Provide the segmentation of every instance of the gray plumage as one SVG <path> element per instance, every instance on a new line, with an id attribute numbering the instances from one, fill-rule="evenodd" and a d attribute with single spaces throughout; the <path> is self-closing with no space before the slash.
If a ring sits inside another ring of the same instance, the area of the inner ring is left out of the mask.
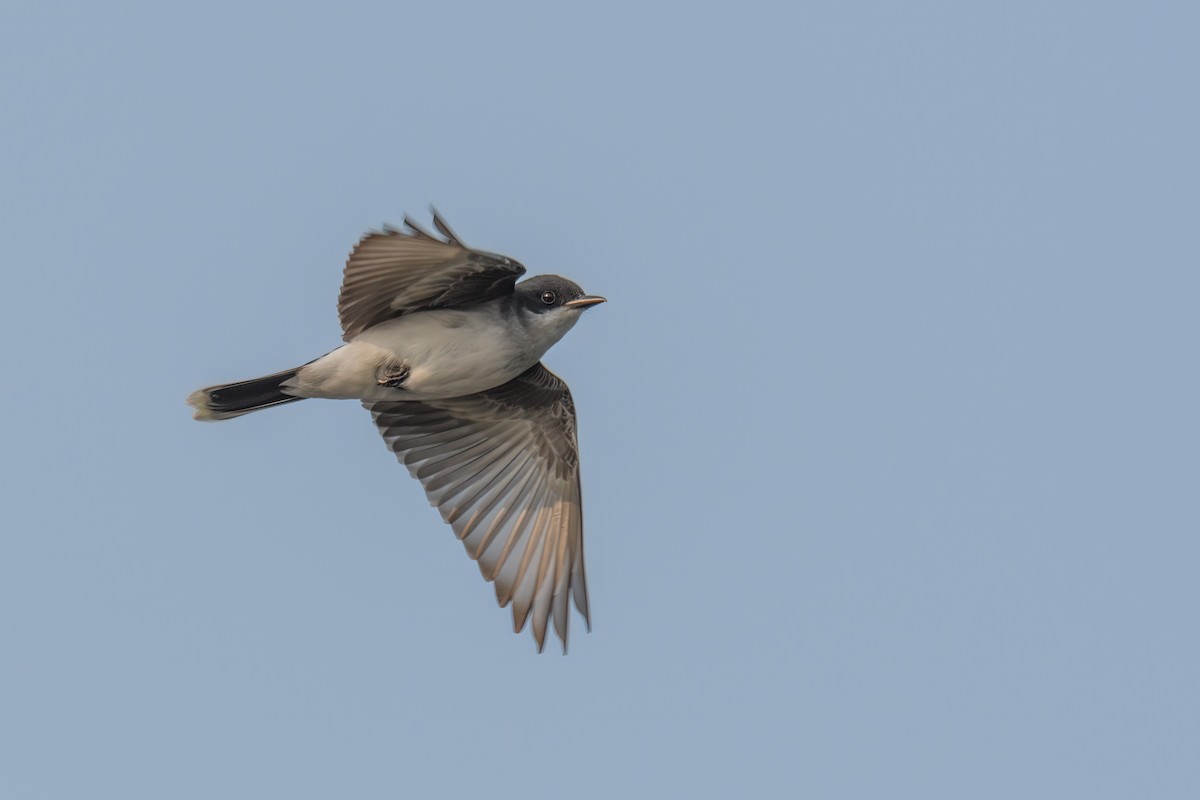
<path id="1" fill-rule="evenodd" d="M 574 404 L 565 383 L 539 363 L 542 355 L 572 327 L 583 310 L 602 301 L 560 276 L 540 276 L 516 283 L 526 268 L 508 257 L 467 248 L 435 211 L 434 225 L 444 238 L 438 238 L 405 217 L 405 230 L 389 228 L 366 235 L 348 257 L 338 307 L 345 345 L 304 366 L 262 378 L 205 388 L 188 396 L 198 419 L 225 419 L 308 397 L 358 398 L 371 413 L 389 448 L 419 482 L 496 590 L 500 606 L 512 604 L 514 630 L 519 632 L 530 621 L 539 652 L 551 623 L 567 651 L 569 601 L 590 625 L 582 537 L 582 512 Z"/>
<path id="2" fill-rule="evenodd" d="M 486 581 L 494 581 L 498 602 L 503 607 L 512 602 L 514 630 L 520 631 L 532 613 L 533 634 L 541 647 L 549 614 L 565 649 L 568 636 L 568 598 L 587 621 L 589 617 L 582 540 L 582 512 L 574 404 L 565 383 L 539 363 L 501 387 L 461 398 L 427 401 L 365 403 L 390 449 L 418 480 L 478 565 Z"/>
<path id="3" fill-rule="evenodd" d="M 449 227 L 435 214 L 435 224 L 447 234 L 447 241 L 437 240 L 405 216 L 406 230 L 385 227 L 362 238 L 347 260 L 338 303 L 339 317 L 346 342 L 380 322 L 420 310 L 470 305 L 512 293 L 517 279 L 527 271 L 523 265 L 507 257 L 466 248 L 450 231 Z"/>

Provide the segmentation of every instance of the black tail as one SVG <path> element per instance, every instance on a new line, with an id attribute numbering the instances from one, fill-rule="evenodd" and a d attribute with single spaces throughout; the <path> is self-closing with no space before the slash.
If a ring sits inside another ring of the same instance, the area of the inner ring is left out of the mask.
<path id="1" fill-rule="evenodd" d="M 219 420 L 231 418 L 262 409 L 305 399 L 285 393 L 280 387 L 282 383 L 296 376 L 300 367 L 282 372 L 250 380 L 209 387 L 193 392 L 186 401 L 195 408 L 194 418 L 200 420 Z"/>

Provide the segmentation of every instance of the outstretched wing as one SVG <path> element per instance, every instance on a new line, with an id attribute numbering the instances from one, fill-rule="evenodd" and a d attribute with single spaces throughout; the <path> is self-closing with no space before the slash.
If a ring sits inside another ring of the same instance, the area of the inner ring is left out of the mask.
<path id="1" fill-rule="evenodd" d="M 568 637 L 568 596 L 590 627 L 583 554 L 581 495 L 574 405 L 567 384 L 539 363 L 501 387 L 464 397 L 431 401 L 365 402 L 390 449 L 418 480 L 478 565 L 485 579 L 494 582 L 500 607 L 513 603 L 514 631 L 519 632 L 530 618 L 540 652 L 550 618 L 566 652 Z"/>
<path id="2" fill-rule="evenodd" d="M 427 232 L 406 216 L 403 229 L 386 227 L 381 231 L 367 233 L 347 258 L 338 306 L 343 338 L 348 341 L 364 330 L 385 320 L 422 309 L 469 305 L 512 292 L 517 278 L 525 272 L 524 265 L 507 257 L 466 248 L 435 210 L 434 225 L 445 238 L 441 239 Z"/>

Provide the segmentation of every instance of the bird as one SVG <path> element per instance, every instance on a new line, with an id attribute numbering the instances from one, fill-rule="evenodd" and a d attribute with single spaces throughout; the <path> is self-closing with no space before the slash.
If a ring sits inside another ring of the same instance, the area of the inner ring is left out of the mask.
<path id="1" fill-rule="evenodd" d="M 607 300 L 558 275 L 540 275 L 517 282 L 527 269 L 511 257 L 469 248 L 435 209 L 431 209 L 436 236 L 405 215 L 401 228 L 386 225 L 363 236 L 347 257 L 337 307 L 345 344 L 299 367 L 257 378 L 206 387 L 186 397 L 198 421 L 224 420 L 309 398 L 358 399 L 372 417 L 388 448 L 418 481 L 495 590 L 500 607 L 512 606 L 513 630 L 519 634 L 529 621 L 539 654 L 550 623 L 567 653 L 570 599 L 590 632 L 591 622 L 584 564 L 582 507 L 575 405 L 567 384 L 541 363 L 542 356 L 576 324 L 584 311 Z"/>

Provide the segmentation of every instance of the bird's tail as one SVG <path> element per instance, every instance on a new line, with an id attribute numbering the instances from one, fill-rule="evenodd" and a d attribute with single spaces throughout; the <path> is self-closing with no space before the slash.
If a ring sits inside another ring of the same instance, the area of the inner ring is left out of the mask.
<path id="1" fill-rule="evenodd" d="M 194 419 L 212 421 L 228 419 L 266 408 L 305 399 L 288 394 L 282 387 L 283 383 L 296 376 L 300 368 L 293 369 L 254 379 L 209 387 L 193 392 L 186 400 L 194 409 Z"/>

